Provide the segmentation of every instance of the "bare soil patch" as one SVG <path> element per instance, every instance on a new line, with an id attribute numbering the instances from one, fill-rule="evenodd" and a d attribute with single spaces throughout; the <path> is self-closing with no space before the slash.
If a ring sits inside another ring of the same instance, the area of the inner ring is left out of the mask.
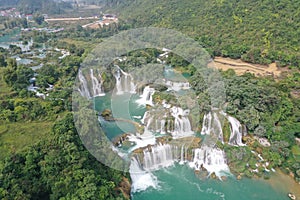
<path id="1" fill-rule="evenodd" d="M 215 57 L 214 61 L 213 61 L 207 65 L 210 67 L 214 67 L 218 69 L 220 69 L 224 71 L 231 69 L 235 71 L 237 75 L 241 75 L 248 72 L 253 74 L 256 76 L 271 76 L 275 78 L 279 78 L 280 77 L 282 72 L 289 70 L 286 68 L 281 68 L 277 67 L 276 63 L 272 63 L 268 65 L 261 65 L 248 63 L 243 61 L 239 59 L 234 59 L 219 57 Z"/>

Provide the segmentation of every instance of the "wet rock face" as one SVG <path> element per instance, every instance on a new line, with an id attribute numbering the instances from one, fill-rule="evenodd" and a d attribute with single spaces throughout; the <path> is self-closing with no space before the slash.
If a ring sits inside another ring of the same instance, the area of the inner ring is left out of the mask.
<path id="1" fill-rule="evenodd" d="M 130 146 L 131 145 L 127 143 L 131 143 L 128 141 L 128 136 L 131 134 L 126 133 L 124 134 L 123 134 L 115 138 L 113 141 L 114 146 L 119 147 L 117 146 L 124 145 L 122 146 L 126 145 Z"/>
<path id="2" fill-rule="evenodd" d="M 131 185 L 128 179 L 124 177 L 123 176 L 122 180 L 119 185 L 119 189 L 122 193 L 125 198 L 126 199 L 130 199 L 131 187 Z"/>
<path id="3" fill-rule="evenodd" d="M 104 109 L 100 115 L 102 117 L 107 121 L 113 121 L 114 120 L 112 114 L 111 110 L 107 109 L 105 109 L 105 111 Z"/>

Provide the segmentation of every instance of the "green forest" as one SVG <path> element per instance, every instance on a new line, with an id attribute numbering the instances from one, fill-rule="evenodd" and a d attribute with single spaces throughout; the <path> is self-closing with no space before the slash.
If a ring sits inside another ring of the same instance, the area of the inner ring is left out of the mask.
<path id="1" fill-rule="evenodd" d="M 125 1 L 106 1 L 108 11 L 119 14 L 122 19 L 123 19 L 134 27 L 155 26 L 174 29 L 187 34 L 195 39 L 214 56 L 220 56 L 234 58 L 241 58 L 248 62 L 265 64 L 277 61 L 280 66 L 300 67 L 299 59 L 300 59 L 299 49 L 300 39 L 300 2 L 296 0 L 291 1 L 265 0 L 256 0 L 252 1 L 244 0 L 217 0 L 207 1 L 201 0 L 197 1 L 181 0 L 158 1 L 142 0 L 129 0 Z"/>
<path id="2" fill-rule="evenodd" d="M 18 8 L 19 11 L 25 14 L 43 13 L 44 14 L 60 14 L 64 13 L 64 10 L 72 8 L 71 4 L 63 1 L 43 0 L 12 0 L 14 1 L 8 0 L 0 0 L 0 8 L 5 8 L 14 7 Z"/>

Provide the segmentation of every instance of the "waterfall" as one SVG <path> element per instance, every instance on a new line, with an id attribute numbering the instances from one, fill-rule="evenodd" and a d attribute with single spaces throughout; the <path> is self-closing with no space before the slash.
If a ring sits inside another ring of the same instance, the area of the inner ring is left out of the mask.
<path id="1" fill-rule="evenodd" d="M 235 118 L 230 116 L 223 112 L 220 113 L 225 116 L 228 120 L 230 124 L 230 128 L 231 132 L 229 140 L 228 144 L 229 143 L 231 145 L 241 146 L 245 146 L 246 145 L 242 143 L 243 129 L 243 127 L 239 121 Z"/>
<path id="2" fill-rule="evenodd" d="M 177 138 L 190 136 L 194 134 L 193 130 L 192 132 L 191 124 L 188 117 L 189 113 L 189 110 L 183 110 L 182 108 L 173 106 L 174 107 L 168 108 L 170 109 L 165 108 L 161 109 L 153 109 L 150 111 L 145 112 L 145 113 L 142 120 L 141 121 L 147 128 L 150 131 L 162 134 L 170 133 L 174 138 Z"/>
<path id="3" fill-rule="evenodd" d="M 174 129 L 172 133 L 173 137 L 177 138 L 178 137 L 183 137 L 191 135 L 195 133 L 191 130 L 191 126 L 190 122 L 188 118 L 189 110 L 183 110 L 182 108 L 173 106 L 171 109 L 171 115 L 175 118 L 174 123 Z"/>
<path id="4" fill-rule="evenodd" d="M 152 97 L 155 92 L 155 89 L 151 88 L 148 86 L 146 86 L 143 91 L 143 94 L 140 96 L 141 98 L 137 100 L 137 104 L 138 103 L 141 105 L 152 105 L 153 107 Z"/>
<path id="5" fill-rule="evenodd" d="M 190 85 L 189 82 L 176 82 L 168 80 L 165 82 L 166 86 L 168 86 L 170 90 L 178 91 L 182 90 L 186 90 L 190 89 Z"/>
<path id="6" fill-rule="evenodd" d="M 180 160 L 179 164 L 184 164 L 185 160 L 186 162 L 187 154 L 187 147 L 185 147 L 184 143 L 181 147 L 180 156 Z"/>
<path id="7" fill-rule="evenodd" d="M 134 159 L 130 169 L 131 169 L 133 165 L 136 169 L 138 167 L 137 172 L 143 171 L 142 175 L 144 175 L 148 172 L 154 171 L 163 168 L 172 166 L 175 162 L 179 162 L 179 164 L 184 164 L 185 161 L 187 161 L 188 155 L 187 154 L 188 146 L 182 145 L 179 152 L 177 146 L 173 146 L 169 144 L 157 144 L 154 146 L 148 147 L 144 149 L 141 155 L 136 155 L 141 159 Z M 210 175 L 214 172 L 220 179 L 222 175 L 223 176 L 227 176 L 230 172 L 226 159 L 225 152 L 221 150 L 216 148 L 212 148 L 205 146 L 200 148 L 194 149 L 194 155 L 193 160 L 188 163 L 190 167 L 196 170 L 206 169 Z"/>
<path id="8" fill-rule="evenodd" d="M 218 138 L 222 143 L 224 142 L 223 137 L 223 135 L 222 126 L 217 113 L 213 111 L 213 115 L 210 111 L 209 113 L 205 114 L 203 120 L 202 128 L 201 133 L 203 135 L 216 135 Z M 220 114 L 226 117 L 230 124 L 230 128 L 231 132 L 229 140 L 228 144 L 232 145 L 242 146 L 246 145 L 242 143 L 243 130 L 244 130 L 243 126 L 241 124 L 236 118 L 232 117 L 221 111 Z"/>
<path id="9" fill-rule="evenodd" d="M 131 160 L 129 171 L 131 177 L 132 183 L 131 189 L 133 193 L 134 192 L 143 191 L 150 187 L 152 187 L 156 189 L 158 186 L 157 179 L 151 172 L 147 172 L 141 169 L 141 167 L 137 159 L 133 157 Z"/>
<path id="10" fill-rule="evenodd" d="M 150 116 L 151 116 L 149 111 L 146 111 L 144 114 L 143 118 L 141 119 L 141 123 L 143 124 L 147 124 L 146 123 L 148 120 Z"/>
<path id="11" fill-rule="evenodd" d="M 187 151 L 189 147 L 184 144 L 182 145 L 180 149 L 179 149 L 177 145 L 163 144 L 158 143 L 154 146 L 152 146 L 143 150 L 142 158 L 143 162 L 139 165 L 143 166 L 143 169 L 147 171 L 154 171 L 163 168 L 171 166 L 175 163 L 173 162 L 179 162 L 180 164 L 184 164 L 188 157 Z"/>
<path id="12" fill-rule="evenodd" d="M 209 113 L 205 114 L 203 120 L 202 128 L 201 133 L 201 135 L 209 135 L 211 130 L 212 116 L 210 111 Z"/>
<path id="13" fill-rule="evenodd" d="M 93 69 L 90 69 L 90 73 L 92 84 L 92 89 L 94 98 L 96 96 L 104 96 L 105 94 L 102 89 L 102 81 L 101 74 L 99 74 L 99 76 L 100 82 L 94 75 Z"/>
<path id="14" fill-rule="evenodd" d="M 166 122 L 165 118 L 161 118 L 163 119 L 156 119 L 155 122 L 155 126 L 154 130 L 156 133 L 165 134 L 166 134 Z M 150 128 L 150 123 L 149 126 Z"/>
<path id="15" fill-rule="evenodd" d="M 145 125 L 145 131 L 146 129 L 149 131 L 155 132 L 157 133 L 166 134 L 166 130 L 165 132 L 166 126 L 166 119 L 165 121 L 166 115 L 162 116 L 161 117 L 161 112 L 156 110 L 151 110 L 153 111 L 146 111 L 142 119 L 141 118 L 141 123 Z"/>
<path id="16" fill-rule="evenodd" d="M 157 170 L 164 167 L 168 167 L 174 164 L 173 154 L 172 150 L 172 146 L 168 144 L 157 144 L 156 146 L 152 146 L 150 151 L 148 148 L 143 151 L 144 156 L 143 167 L 144 169 L 148 171 L 153 170 Z"/>
<path id="17" fill-rule="evenodd" d="M 136 89 L 133 81 L 133 77 L 129 74 L 125 72 L 118 66 L 116 66 L 117 68 L 114 74 L 114 76 L 116 80 L 116 94 L 119 95 L 123 94 L 124 93 L 135 93 L 135 89 Z"/>
<path id="18" fill-rule="evenodd" d="M 119 68 L 114 75 L 116 80 L 116 86 L 117 94 L 123 94 L 121 82 L 121 74 Z"/>
<path id="19" fill-rule="evenodd" d="M 229 140 L 229 144 L 233 145 L 244 146 L 246 145 L 242 143 L 243 129 L 243 128 L 239 121 L 233 117 L 229 116 L 227 116 L 228 122 L 229 120 L 231 132 Z"/>
<path id="20" fill-rule="evenodd" d="M 78 76 L 80 83 L 80 85 L 78 89 L 81 95 L 85 97 L 90 98 L 91 96 L 90 92 L 89 91 L 87 82 L 84 76 L 83 75 L 81 70 L 79 70 Z"/>
<path id="21" fill-rule="evenodd" d="M 160 133 L 162 134 L 166 134 L 165 128 L 166 120 L 164 119 L 163 118 L 160 122 Z"/>
<path id="22" fill-rule="evenodd" d="M 216 135 L 218 138 L 222 143 L 224 142 L 223 137 L 223 135 L 222 126 L 218 116 L 217 113 L 214 112 L 213 114 L 210 112 L 204 115 L 204 116 L 201 133 L 203 135 Z"/>
<path id="23" fill-rule="evenodd" d="M 208 172 L 210 176 L 213 173 L 215 173 L 217 177 L 221 178 L 221 176 L 228 175 L 230 172 L 229 168 L 226 162 L 225 153 L 225 152 L 219 149 L 214 148 L 210 148 L 205 146 L 205 147 L 198 148 L 194 150 L 194 157 L 192 162 L 190 162 L 190 167 L 194 168 L 196 170 L 201 170 L 201 168 L 205 168 Z"/>

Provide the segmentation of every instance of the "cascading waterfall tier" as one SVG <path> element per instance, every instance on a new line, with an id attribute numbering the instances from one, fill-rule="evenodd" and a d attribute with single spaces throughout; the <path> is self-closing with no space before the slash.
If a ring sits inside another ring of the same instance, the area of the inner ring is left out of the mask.
<path id="1" fill-rule="evenodd" d="M 210 176 L 214 172 L 217 177 L 221 178 L 221 176 L 225 176 L 231 173 L 230 172 L 230 171 L 226 161 L 225 152 L 219 149 L 203 146 L 203 147 L 195 149 L 194 150 L 194 157 L 192 162 L 189 163 L 190 167 L 195 169 L 196 170 L 201 170 L 202 168 L 206 169 L 209 173 Z"/>
<path id="2" fill-rule="evenodd" d="M 90 69 L 90 74 L 92 86 L 93 95 L 94 97 L 97 96 L 104 96 L 105 94 L 102 88 L 102 84 L 103 84 L 102 78 L 100 73 L 98 73 L 98 80 L 94 75 L 94 73 L 93 69 Z"/>
<path id="3" fill-rule="evenodd" d="M 116 71 L 114 72 L 114 76 L 116 80 L 116 94 L 119 95 L 126 93 L 135 93 L 136 88 L 135 85 L 133 81 L 133 77 L 128 73 L 124 72 L 119 66 L 116 66 Z"/>
<path id="4" fill-rule="evenodd" d="M 192 130 L 190 121 L 188 117 L 189 115 L 189 110 L 183 110 L 182 108 L 178 107 L 175 106 L 171 107 L 168 106 L 168 108 L 164 107 L 162 107 L 145 112 L 144 116 L 141 121 L 144 125 L 146 125 L 147 130 L 158 133 L 163 134 L 170 133 L 173 137 L 174 138 L 178 138 L 190 136 L 194 134 Z"/>
<path id="5" fill-rule="evenodd" d="M 158 144 L 156 145 L 151 147 L 151 149 L 146 148 L 143 152 L 143 168 L 148 171 L 158 170 L 158 169 L 171 166 L 174 164 L 174 157 L 172 149 L 172 146 L 168 144 Z"/>
<path id="6" fill-rule="evenodd" d="M 226 160 L 225 152 L 219 149 L 215 148 L 211 148 L 206 146 L 199 148 L 194 149 L 194 156 L 192 160 L 188 160 L 187 147 L 184 143 L 179 149 L 177 145 L 163 144 L 156 144 L 156 145 L 144 148 L 141 153 L 135 154 L 132 159 L 129 171 L 133 182 L 132 187 L 133 192 L 135 192 L 147 189 L 149 187 L 157 188 L 157 180 L 155 176 L 153 176 L 152 172 L 160 169 L 172 166 L 175 162 L 179 162 L 179 164 L 183 164 L 188 161 L 190 167 L 196 170 L 204 170 L 202 169 L 208 170 L 209 176 L 213 173 L 221 179 L 222 176 L 226 176 L 230 175 L 230 171 L 228 166 Z"/>
<path id="7" fill-rule="evenodd" d="M 214 112 L 213 115 L 210 111 L 209 113 L 205 114 L 203 120 L 202 128 L 201 133 L 203 135 L 213 135 L 217 136 L 218 139 L 223 143 L 224 143 L 223 136 L 222 126 L 218 116 L 217 113 Z"/>
<path id="8" fill-rule="evenodd" d="M 222 127 L 222 125 L 218 116 L 218 112 L 210 112 L 206 114 L 205 113 L 203 120 L 202 128 L 201 133 L 203 135 L 216 135 L 221 142 L 224 143 Z M 242 143 L 242 137 L 244 134 L 243 126 L 241 124 L 237 119 L 221 111 L 219 114 L 225 117 L 228 121 L 230 125 L 230 131 L 231 129 L 230 137 L 228 143 L 228 144 L 233 145 L 240 146 L 242 146 L 246 145 Z"/>
<path id="9" fill-rule="evenodd" d="M 143 92 L 141 96 L 140 95 L 140 99 L 137 100 L 137 103 L 141 105 L 149 105 L 153 106 L 153 102 L 152 97 L 155 92 L 155 89 L 150 87 L 151 86 L 146 86 L 143 90 Z"/>
<path id="10" fill-rule="evenodd" d="M 82 97 L 83 96 L 89 98 L 91 98 L 91 95 L 88 88 L 88 84 L 87 81 L 83 75 L 81 70 L 79 70 L 78 76 L 80 83 L 80 84 L 78 89 Z"/>
<path id="11" fill-rule="evenodd" d="M 243 127 L 239 121 L 235 118 L 223 112 L 220 113 L 225 116 L 229 122 L 230 124 L 230 128 L 231 132 L 228 144 L 236 146 L 245 146 L 242 141 L 242 138 L 244 134 Z"/>
<path id="12" fill-rule="evenodd" d="M 79 91 L 81 95 L 86 97 L 89 98 L 99 96 L 104 96 L 105 94 L 102 87 L 103 82 L 102 80 L 101 73 L 98 72 L 98 70 L 96 70 L 90 69 L 90 73 L 86 76 L 89 76 L 88 79 L 84 76 L 81 70 L 79 70 L 79 72 L 78 77 L 80 82 Z M 95 71 L 97 72 L 96 75 L 95 76 Z"/>
<path id="13" fill-rule="evenodd" d="M 139 164 L 143 170 L 148 171 L 155 171 L 164 168 L 172 166 L 175 162 L 179 162 L 183 163 L 187 161 L 187 157 L 188 157 L 187 153 L 188 145 L 183 144 L 181 147 L 176 146 L 178 145 L 164 144 L 159 143 L 151 146 L 144 147 L 141 153 L 136 154 L 136 157 L 138 157 Z"/>
<path id="14" fill-rule="evenodd" d="M 189 110 L 183 110 L 182 108 L 174 106 L 174 107 L 171 108 L 171 115 L 175 118 L 174 123 L 174 129 L 172 133 L 172 136 L 176 138 L 180 137 L 184 137 L 189 136 L 194 134 L 194 133 L 191 129 L 191 125 L 189 119 L 188 120 Z"/>
<path id="15" fill-rule="evenodd" d="M 178 82 L 167 80 L 165 83 L 167 87 L 171 90 L 178 91 L 182 90 L 186 90 L 190 89 L 190 85 L 189 82 Z"/>
<path id="16" fill-rule="evenodd" d="M 129 170 L 132 182 L 131 188 L 132 192 L 144 191 L 145 190 L 150 187 L 152 187 L 156 189 L 158 187 L 157 178 L 150 172 L 148 172 L 142 169 L 140 165 L 138 160 L 134 157 L 131 160 L 130 168 Z"/>

